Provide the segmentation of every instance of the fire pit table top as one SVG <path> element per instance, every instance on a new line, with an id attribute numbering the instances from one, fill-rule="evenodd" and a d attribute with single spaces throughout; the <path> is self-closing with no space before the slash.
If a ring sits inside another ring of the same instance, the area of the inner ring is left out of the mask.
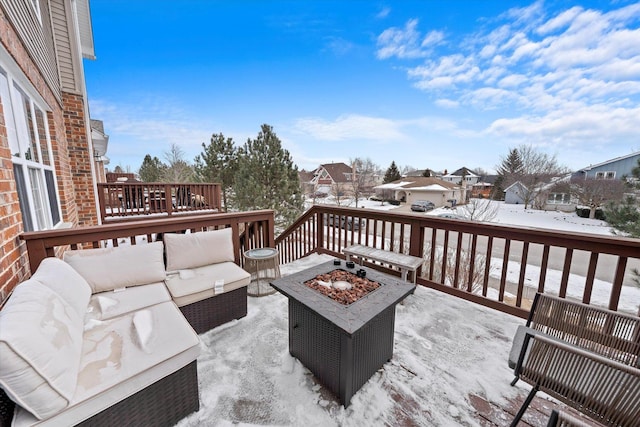
<path id="1" fill-rule="evenodd" d="M 271 286 L 289 298 L 295 299 L 316 313 L 334 324 L 348 335 L 352 335 L 385 309 L 400 302 L 415 289 L 415 285 L 390 275 L 379 272 L 370 268 L 359 266 L 352 268 L 347 268 L 344 261 L 339 266 L 330 261 L 271 282 Z M 327 273 L 336 269 L 341 269 L 354 273 L 360 269 L 366 270 L 366 277 L 381 284 L 379 288 L 373 291 L 349 305 L 344 305 L 305 285 L 304 282 L 314 279 L 317 275 Z"/>

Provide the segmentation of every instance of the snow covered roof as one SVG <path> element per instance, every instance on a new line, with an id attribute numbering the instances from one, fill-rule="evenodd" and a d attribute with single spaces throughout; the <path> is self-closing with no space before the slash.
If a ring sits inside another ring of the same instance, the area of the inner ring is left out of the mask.
<path id="1" fill-rule="evenodd" d="M 432 177 L 407 177 L 385 184 L 374 187 L 374 189 L 410 189 L 420 191 L 420 190 L 435 191 L 437 189 L 431 186 L 437 186 L 442 187 L 436 191 L 443 191 L 452 190 L 459 188 L 456 184 Z"/>

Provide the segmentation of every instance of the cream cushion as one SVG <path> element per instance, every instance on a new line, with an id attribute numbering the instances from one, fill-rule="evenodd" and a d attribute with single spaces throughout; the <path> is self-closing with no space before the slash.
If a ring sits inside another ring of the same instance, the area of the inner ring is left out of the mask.
<path id="1" fill-rule="evenodd" d="M 165 279 L 165 272 L 163 258 L 163 242 L 154 242 L 145 244 L 94 249 L 66 251 L 64 255 L 64 261 L 68 263 L 87 280 L 92 289 L 93 293 L 108 291 L 128 287 L 160 282 Z"/>
<path id="2" fill-rule="evenodd" d="M 232 237 L 232 228 L 227 228 L 221 230 L 181 234 L 168 233 L 163 236 L 166 249 L 167 266 L 166 267 L 167 272 L 173 272 L 184 269 L 189 269 L 228 261 L 233 262 L 235 258 L 234 257 Z"/>
<path id="3" fill-rule="evenodd" d="M 42 426 L 62 426 L 75 425 L 173 373 L 196 359 L 200 352 L 200 342 L 197 335 L 173 302 L 164 302 L 145 309 L 108 320 L 95 322 L 86 327 L 76 390 L 69 406 L 63 411 L 46 420 Z M 17 406 L 13 422 L 14 427 L 32 426 L 36 421 L 32 415 Z"/>
<path id="4" fill-rule="evenodd" d="M 101 320 L 107 320 L 161 303 L 171 301 L 171 297 L 164 282 L 161 282 L 153 284 L 136 286 L 118 292 L 112 291 L 98 293 L 91 296 L 85 321 L 92 319 Z"/>
<path id="5" fill-rule="evenodd" d="M 82 318 L 86 312 L 90 297 L 92 292 L 91 288 L 85 279 L 68 264 L 60 259 L 53 257 L 46 257 L 40 264 L 31 279 L 35 280 L 47 286 L 60 295 L 78 314 Z"/>
<path id="6" fill-rule="evenodd" d="M 214 289 L 216 280 L 224 280 L 223 292 L 228 292 L 250 284 L 250 274 L 232 262 L 223 262 L 217 264 L 209 265 L 189 270 L 189 274 L 179 274 L 185 272 L 182 269 L 179 273 L 167 274 L 166 284 L 176 305 L 180 307 L 212 297 L 216 294 Z"/>
<path id="7" fill-rule="evenodd" d="M 0 312 L 0 384 L 11 399 L 41 420 L 54 415 L 67 407 L 75 392 L 83 343 L 83 319 L 58 293 L 36 280 L 30 279 L 18 285 L 6 305 Z"/>

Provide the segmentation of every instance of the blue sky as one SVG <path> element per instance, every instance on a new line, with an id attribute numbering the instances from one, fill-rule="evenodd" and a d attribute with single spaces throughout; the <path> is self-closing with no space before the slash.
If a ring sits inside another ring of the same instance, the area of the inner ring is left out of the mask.
<path id="1" fill-rule="evenodd" d="M 96 61 L 84 61 L 92 118 L 103 120 L 109 140 L 110 168 L 117 165 L 137 171 L 146 153 L 162 158 L 173 142 L 179 145 L 190 162 L 201 150 L 201 144 L 220 131 L 239 145 L 256 136 L 263 122 L 271 125 L 299 168 L 311 170 L 320 164 L 368 157 L 385 171 L 393 159 L 397 165 L 450 171 L 464 166 L 492 171 L 511 147 L 526 144 L 557 157 L 559 163 L 575 169 L 640 150 L 640 3 L 626 0 L 600 1 L 455 1 L 329 1 L 166 1 L 91 0 Z"/>

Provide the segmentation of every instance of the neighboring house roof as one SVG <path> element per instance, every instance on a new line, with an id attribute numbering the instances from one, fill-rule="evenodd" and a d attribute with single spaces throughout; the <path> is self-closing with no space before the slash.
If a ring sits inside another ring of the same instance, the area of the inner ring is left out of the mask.
<path id="1" fill-rule="evenodd" d="M 469 169 L 465 167 L 463 167 L 459 169 L 444 176 L 451 176 L 460 177 L 464 175 L 465 176 L 479 176 Z"/>
<path id="2" fill-rule="evenodd" d="M 435 171 L 428 168 L 426 169 L 418 170 L 414 170 L 406 173 L 405 176 L 408 177 L 423 177 L 425 174 L 425 172 L 429 172 L 429 176 L 434 176 L 441 175 L 441 173 Z"/>
<path id="3" fill-rule="evenodd" d="M 511 191 L 516 191 L 518 188 L 527 189 L 527 187 L 519 181 L 517 181 L 515 182 L 504 189 L 504 192 Z"/>
<path id="4" fill-rule="evenodd" d="M 591 169 L 606 165 L 637 156 L 640 157 L 640 151 L 639 151 L 623 156 L 622 156 L 612 159 L 593 165 L 591 165 L 587 167 L 579 169 L 577 172 L 584 171 L 590 171 Z"/>
<path id="5" fill-rule="evenodd" d="M 407 177 L 394 181 L 390 183 L 384 184 L 374 187 L 376 189 L 410 189 L 418 191 L 445 191 L 459 188 L 456 184 L 431 177 Z"/>
<path id="6" fill-rule="evenodd" d="M 320 174 L 321 169 L 324 169 L 332 180 L 337 183 L 342 182 L 342 183 L 351 182 L 350 175 L 353 171 L 351 167 L 344 163 L 331 163 L 322 165 L 313 173 L 316 175 Z"/>
<path id="7" fill-rule="evenodd" d="M 480 178 L 477 184 L 479 184 L 494 185 L 499 176 L 500 175 L 482 175 L 484 176 L 480 176 Z"/>
<path id="8" fill-rule="evenodd" d="M 298 174 L 300 182 L 304 183 L 308 183 L 309 182 L 313 179 L 314 175 L 314 173 L 309 171 L 302 170 L 298 172 Z"/>

